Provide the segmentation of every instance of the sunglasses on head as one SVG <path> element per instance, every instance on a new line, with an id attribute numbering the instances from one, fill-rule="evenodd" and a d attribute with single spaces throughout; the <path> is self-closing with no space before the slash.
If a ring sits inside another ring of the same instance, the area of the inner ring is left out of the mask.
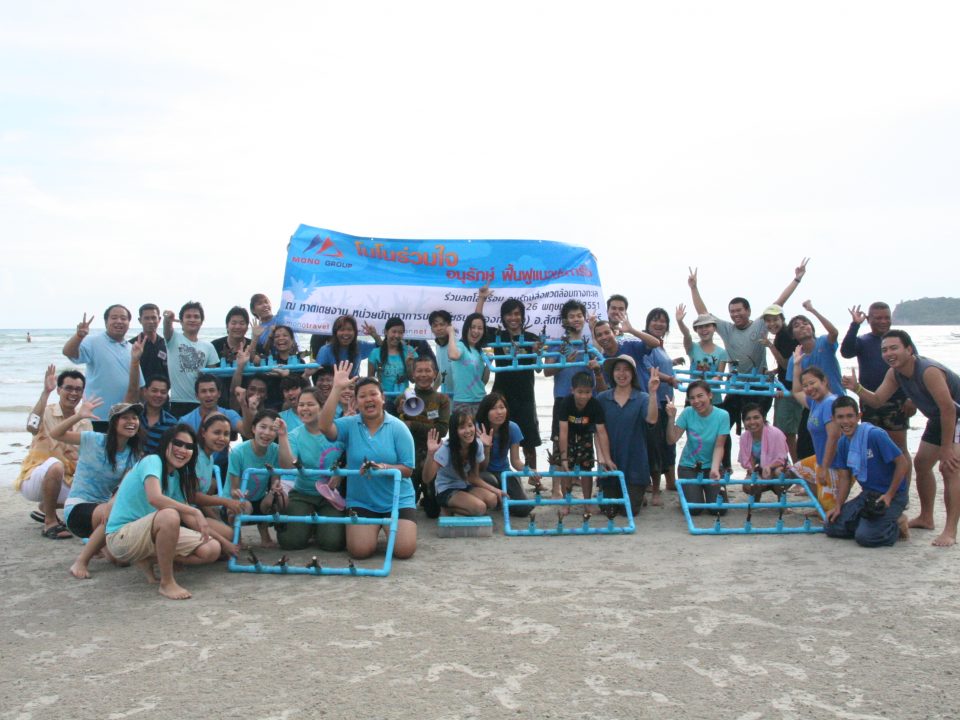
<path id="1" fill-rule="evenodd" d="M 180 440 L 178 439 L 172 439 L 171 444 L 175 447 L 180 448 L 192 451 L 194 451 L 196 446 L 194 443 Z"/>

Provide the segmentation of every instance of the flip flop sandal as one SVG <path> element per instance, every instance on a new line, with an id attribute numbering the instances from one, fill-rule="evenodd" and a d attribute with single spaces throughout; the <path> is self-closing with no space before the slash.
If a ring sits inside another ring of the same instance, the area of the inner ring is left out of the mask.
<path id="1" fill-rule="evenodd" d="M 36 510 L 30 513 L 29 517 L 33 520 L 40 523 L 44 523 L 46 519 L 45 515 L 42 511 Z"/>
<path id="2" fill-rule="evenodd" d="M 58 524 L 42 530 L 42 534 L 45 538 L 57 540 L 68 539 L 72 537 L 72 534 L 64 524 L 60 523 Z"/>

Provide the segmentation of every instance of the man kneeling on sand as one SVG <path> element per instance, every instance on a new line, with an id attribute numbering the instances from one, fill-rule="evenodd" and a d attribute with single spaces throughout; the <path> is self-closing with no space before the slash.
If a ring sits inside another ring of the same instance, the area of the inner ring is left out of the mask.
<path id="1" fill-rule="evenodd" d="M 845 396 L 836 399 L 832 410 L 833 418 L 841 432 L 832 467 L 838 471 L 838 489 L 837 504 L 827 515 L 827 522 L 824 529 L 827 536 L 846 539 L 853 538 L 860 545 L 867 547 L 893 546 L 898 538 L 907 539 L 909 535 L 906 516 L 902 513 L 908 504 L 908 483 L 906 478 L 911 464 L 886 432 L 866 422 L 860 423 L 859 409 L 854 399 Z M 847 500 L 852 483 L 851 476 L 862 486 L 859 495 L 851 500 Z"/>

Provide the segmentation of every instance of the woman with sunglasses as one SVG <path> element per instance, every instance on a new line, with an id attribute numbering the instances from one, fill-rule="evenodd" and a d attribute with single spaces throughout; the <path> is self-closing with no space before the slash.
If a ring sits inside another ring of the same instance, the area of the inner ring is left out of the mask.
<path id="1" fill-rule="evenodd" d="M 211 534 L 209 525 L 201 510 L 190 505 L 197 491 L 196 465 L 197 455 L 197 437 L 191 426 L 181 423 L 168 430 L 161 439 L 158 454 L 145 457 L 125 476 L 118 489 L 106 527 L 106 547 L 118 562 L 135 563 L 146 575 L 148 583 L 157 584 L 153 564 L 159 567 L 159 593 L 165 597 L 178 600 L 191 598 L 191 593 L 176 582 L 173 570 L 174 561 L 191 565 L 212 563 L 220 557 L 222 550 L 220 543 Z"/>

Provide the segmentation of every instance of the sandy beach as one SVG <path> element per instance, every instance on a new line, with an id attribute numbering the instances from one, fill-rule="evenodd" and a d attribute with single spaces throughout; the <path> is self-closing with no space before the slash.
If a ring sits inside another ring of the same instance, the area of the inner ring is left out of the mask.
<path id="1" fill-rule="evenodd" d="M 0 521 L 3 622 L 0 718 L 242 717 L 246 718 L 367 717 L 382 718 L 774 718 L 956 718 L 960 699 L 953 665 L 959 652 L 957 550 L 930 547 L 933 532 L 918 532 L 892 549 L 868 550 L 847 542 L 815 536 L 695 537 L 688 534 L 672 493 L 665 508 L 644 508 L 636 535 L 580 538 L 506 538 L 499 516 L 493 538 L 439 539 L 433 522 L 421 517 L 419 549 L 413 561 L 397 562 L 390 578 L 272 577 L 228 573 L 224 565 L 182 571 L 178 577 L 195 595 L 185 603 L 164 600 L 134 571 L 95 561 L 92 580 L 73 580 L 66 572 L 80 542 L 44 540 L 28 514 L 32 507 L 8 487 L 15 465 L 4 465 Z M 280 552 L 263 550 L 260 556 L 273 563 Z M 937 526 L 943 523 L 942 498 L 938 496 Z"/>

